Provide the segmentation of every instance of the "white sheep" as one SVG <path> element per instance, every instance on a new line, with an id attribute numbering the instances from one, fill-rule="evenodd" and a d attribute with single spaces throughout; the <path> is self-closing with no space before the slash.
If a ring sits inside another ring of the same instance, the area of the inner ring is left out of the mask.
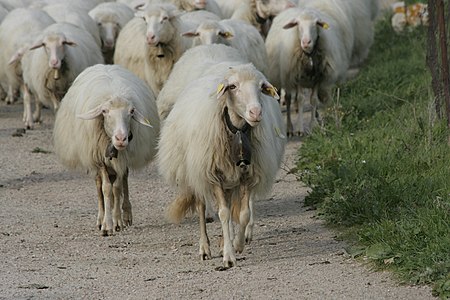
<path id="1" fill-rule="evenodd" d="M 374 40 L 374 26 L 373 22 L 378 14 L 378 0 L 299 0 L 299 6 L 317 9 L 331 15 L 335 15 L 337 9 L 343 12 L 350 23 L 352 29 L 354 41 L 353 44 L 352 56 L 350 64 L 350 67 L 355 68 L 359 67 L 367 57 L 371 46 Z"/>
<path id="2" fill-rule="evenodd" d="M 258 70 L 266 74 L 268 58 L 263 38 L 255 27 L 241 20 L 227 19 L 228 20 L 214 21 L 207 21 L 203 22 L 194 30 L 182 34 L 184 36 L 193 38 L 193 45 L 220 43 L 236 48 L 242 55 L 245 58 L 256 66 Z"/>
<path id="3" fill-rule="evenodd" d="M 182 54 L 190 45 L 189 40 L 181 36 L 182 33 L 190 29 L 192 25 L 188 26 L 180 19 L 180 15 L 176 7 L 171 4 L 160 3 L 146 6 L 145 10 L 136 12 L 136 18 L 128 22 L 118 37 L 114 57 L 114 62 L 123 66 L 129 69 L 142 78 L 142 74 L 147 83 L 155 94 L 158 94 L 167 78 L 174 64 Z"/>
<path id="4" fill-rule="evenodd" d="M 12 104 L 19 95 L 18 93 L 22 80 L 22 68 L 20 60 L 24 53 L 33 42 L 36 36 L 45 28 L 49 25 L 55 22 L 47 13 L 37 9 L 21 8 L 17 8 L 8 13 L 0 26 L 0 44 L 2 48 L 0 52 L 0 81 L 3 88 L 7 93 L 5 101 Z"/>
<path id="5" fill-rule="evenodd" d="M 266 36 L 268 29 L 265 27 L 270 27 L 270 19 L 288 8 L 295 7 L 295 4 L 289 0 L 245 0 L 238 6 L 232 15 L 230 19 L 237 19 L 242 20 L 256 27 L 260 31 L 263 36 Z"/>
<path id="6" fill-rule="evenodd" d="M 95 40 L 98 46 L 101 47 L 102 43 L 101 41 L 99 29 L 96 23 L 88 14 L 84 9 L 80 9 L 73 5 L 68 3 L 60 3 L 56 4 L 47 5 L 41 9 L 46 12 L 57 22 L 65 22 L 73 24 L 85 30 L 91 34 Z"/>
<path id="7" fill-rule="evenodd" d="M 266 40 L 266 46 L 269 58 L 268 78 L 279 88 L 286 88 L 287 120 L 287 131 L 289 135 L 296 133 L 303 134 L 303 103 L 300 103 L 299 119 L 294 129 L 290 117 L 290 96 L 292 92 L 296 92 L 300 88 L 307 88 L 312 89 L 310 101 L 312 106 L 311 115 L 311 128 L 316 124 L 317 106 L 315 97 L 316 93 L 321 103 L 326 103 L 330 98 L 331 89 L 334 84 L 345 79 L 353 47 L 353 41 L 352 30 L 346 18 L 333 17 L 339 12 L 337 7 L 332 16 L 316 9 L 291 8 L 279 14 L 274 20 Z"/>
<path id="8" fill-rule="evenodd" d="M 56 111 L 62 98 L 76 77 L 86 68 L 95 64 L 103 63 L 103 57 L 100 49 L 93 38 L 89 33 L 75 25 L 68 23 L 56 23 L 47 27 L 37 39 L 28 52 L 22 57 L 23 76 L 24 118 L 26 128 L 33 128 L 33 121 L 40 121 L 40 112 L 42 104 L 52 107 Z M 31 95 L 34 95 L 37 106 L 33 117 L 31 110 Z"/>
<path id="9" fill-rule="evenodd" d="M 102 50 L 106 63 L 111 64 L 113 63 L 113 59 L 116 40 L 120 31 L 134 16 L 134 11 L 125 4 L 113 2 L 106 2 L 100 4 L 90 11 L 89 15 L 97 24 L 99 29 L 102 46 Z"/>
<path id="10" fill-rule="evenodd" d="M 57 113 L 54 128 L 53 137 L 55 151 L 63 165 L 71 169 L 76 169 L 94 174 L 98 193 L 98 209 L 97 226 L 101 231 L 103 235 L 110 235 L 124 227 L 132 224 L 132 213 L 128 190 L 128 169 L 141 169 L 154 158 L 156 151 L 156 140 L 159 133 L 159 123 L 154 96 L 145 83 L 129 71 L 117 65 L 97 65 L 88 68 L 79 75 L 61 102 L 61 106 Z"/>
<path id="11" fill-rule="evenodd" d="M 30 2 L 29 7 L 36 8 L 40 8 L 40 9 L 48 5 L 61 4 L 67 4 L 78 9 L 82 9 L 83 10 L 87 13 L 88 12 L 96 6 L 101 3 L 106 2 L 103 0 L 73 0 L 69 1 L 65 0 L 20 0 L 23 1 L 28 1 Z M 0 1 L 4 1 L 5 0 L 0 0 Z"/>
<path id="12" fill-rule="evenodd" d="M 250 219 L 252 199 L 259 199 L 265 196 L 271 188 L 284 151 L 285 139 L 283 135 L 284 129 L 279 105 L 273 97 L 279 98 L 274 88 L 252 64 L 242 64 L 229 67 L 220 60 L 212 63 L 201 77 L 187 85 L 178 98 L 162 127 L 157 156 L 159 170 L 164 179 L 178 188 L 179 195 L 169 208 L 168 215 L 171 221 L 178 222 L 190 210 L 198 210 L 200 222 L 200 248 L 199 252 L 201 259 L 210 259 L 211 255 L 205 221 L 205 204 L 210 202 L 217 205 L 223 233 L 223 262 L 225 267 L 233 267 L 236 263 L 235 252 L 242 253 L 245 243 L 246 229 Z M 184 66 L 189 69 L 204 68 L 204 64 L 194 56 L 185 56 L 194 60 Z M 235 239 L 231 229 L 231 215 L 239 226 L 239 231 Z M 213 68 L 213 64 L 220 64 L 221 67 Z"/>
<path id="13" fill-rule="evenodd" d="M 152 4 L 164 2 L 173 4 L 180 10 L 189 12 L 197 10 L 203 10 L 208 11 L 222 18 L 222 12 L 215 0 L 168 0 L 164 1 L 158 0 L 141 0 L 137 1 L 135 0 L 131 0 L 129 6 L 134 5 L 133 8 L 138 10 L 144 8 L 145 10 L 146 5 L 150 5 Z"/>

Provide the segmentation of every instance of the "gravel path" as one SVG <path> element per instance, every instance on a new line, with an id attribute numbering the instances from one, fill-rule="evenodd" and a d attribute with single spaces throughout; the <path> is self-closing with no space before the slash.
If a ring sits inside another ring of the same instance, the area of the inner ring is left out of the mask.
<path id="1" fill-rule="evenodd" d="M 429 287 L 399 286 L 388 273 L 374 272 L 345 255 L 345 244 L 335 239 L 335 234 L 324 227 L 322 222 L 315 217 L 315 213 L 302 206 L 307 189 L 293 176 L 285 173 L 293 163 L 300 143 L 296 140 L 288 143 L 284 164 L 270 197 L 255 204 L 256 222 L 253 242 L 238 258 L 237 267 L 224 271 L 218 271 L 221 264 L 218 243 L 221 225 L 217 222 L 208 224 L 208 231 L 211 239 L 213 260 L 201 262 L 198 257 L 198 223 L 196 218 L 189 218 L 179 225 L 170 224 L 163 218 L 165 206 L 174 196 L 174 191 L 160 179 L 153 164 L 144 170 L 130 175 L 130 197 L 133 205 L 134 225 L 110 237 L 102 237 L 95 228 L 96 210 L 96 193 L 94 181 L 89 175 L 69 172 L 58 163 L 52 148 L 51 133 L 54 118 L 48 110 L 44 111 L 44 123 L 18 137 L 17 128 L 23 128 L 21 118 L 22 104 L 15 104 L 10 106 L 0 103 L 0 199 L 2 206 L 0 213 L 0 299 L 433 299 Z"/>

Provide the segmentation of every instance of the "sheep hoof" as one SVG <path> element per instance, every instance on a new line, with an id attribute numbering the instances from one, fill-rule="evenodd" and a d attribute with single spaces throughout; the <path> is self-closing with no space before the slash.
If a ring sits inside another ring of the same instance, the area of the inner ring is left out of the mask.
<path id="1" fill-rule="evenodd" d="M 245 244 L 249 245 L 251 243 L 252 239 L 252 237 L 246 237 L 245 240 Z"/>
<path id="2" fill-rule="evenodd" d="M 131 213 L 124 212 L 123 215 L 123 225 L 126 226 L 131 226 L 132 224 L 132 217 Z"/>
<path id="3" fill-rule="evenodd" d="M 208 260 L 210 260 L 212 257 L 210 253 L 201 253 L 200 255 L 200 259 L 203 261 Z"/>
<path id="4" fill-rule="evenodd" d="M 224 268 L 233 268 L 231 267 L 236 266 L 236 260 L 237 259 L 229 257 L 231 258 L 226 259 L 225 257 L 223 260 L 223 264 Z"/>

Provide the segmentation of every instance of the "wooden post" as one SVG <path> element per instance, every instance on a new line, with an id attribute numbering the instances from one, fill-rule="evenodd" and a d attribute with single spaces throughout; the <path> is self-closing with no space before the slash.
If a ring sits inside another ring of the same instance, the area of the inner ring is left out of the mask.
<path id="1" fill-rule="evenodd" d="M 427 44 L 428 44 L 427 51 L 427 64 L 431 74 L 431 80 L 432 88 L 434 96 L 434 101 L 436 113 L 438 118 L 442 118 L 442 94 L 440 78 L 440 71 L 438 67 L 438 52 L 436 42 L 436 34 L 437 30 L 435 0 L 428 0 L 428 4 L 429 22 Z"/>

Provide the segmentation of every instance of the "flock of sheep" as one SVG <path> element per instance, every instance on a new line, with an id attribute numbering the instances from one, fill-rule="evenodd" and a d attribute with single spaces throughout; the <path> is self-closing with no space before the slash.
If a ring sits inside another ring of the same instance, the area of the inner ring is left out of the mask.
<path id="1" fill-rule="evenodd" d="M 203 259 L 211 259 L 210 244 L 206 229 L 207 215 L 215 210 L 220 220 L 223 234 L 223 261 L 225 268 L 236 265 L 235 252 L 240 253 L 253 237 L 253 202 L 264 197 L 270 190 L 283 155 L 287 135 L 304 134 L 302 112 L 305 91 L 309 90 L 312 109 L 312 125 L 317 122 L 318 103 L 330 100 L 333 86 L 355 74 L 366 58 L 373 40 L 373 22 L 378 13 L 378 0 L 300 0 L 296 3 L 286 0 L 121 0 L 113 2 L 98 0 L 0 0 L 0 82 L 1 98 L 8 103 L 23 99 L 24 107 L 23 122 L 31 130 L 40 119 L 43 105 L 56 111 L 53 138 L 55 153 L 66 167 L 94 173 L 98 195 L 97 227 L 104 235 L 110 235 L 132 224 L 132 212 L 128 188 L 129 170 L 142 168 L 155 159 L 162 177 L 177 189 L 178 195 L 168 208 L 168 219 L 178 223 L 189 211 L 198 212 L 200 227 L 199 256 Z M 285 94 L 287 109 L 287 125 L 282 119 L 278 92 L 281 88 Z M 290 100 L 296 100 L 300 106 L 299 119 L 293 125 L 290 116 Z"/>

